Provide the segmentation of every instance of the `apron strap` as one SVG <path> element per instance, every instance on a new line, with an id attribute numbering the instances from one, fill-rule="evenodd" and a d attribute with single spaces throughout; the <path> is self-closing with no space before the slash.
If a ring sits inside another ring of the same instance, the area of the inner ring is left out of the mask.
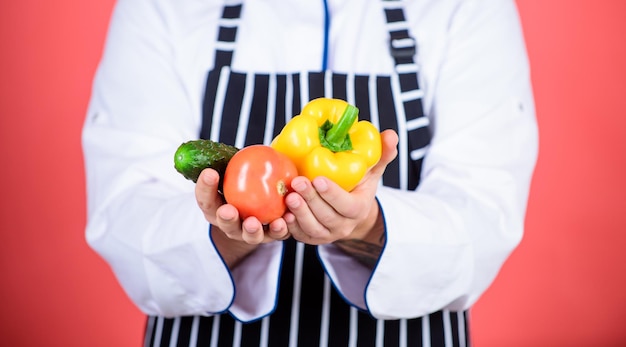
<path id="1" fill-rule="evenodd" d="M 390 38 L 389 43 L 390 54 L 394 59 L 396 65 L 413 64 L 413 58 L 417 52 L 416 41 L 410 34 L 407 22 L 404 15 L 403 7 L 401 7 L 401 0 L 383 0 L 384 11 Z"/>
<path id="2" fill-rule="evenodd" d="M 418 79 L 418 66 L 413 59 L 417 53 L 417 47 L 415 38 L 410 35 L 408 23 L 405 18 L 401 0 L 383 0 L 383 5 L 389 33 L 389 48 L 390 54 L 394 60 L 396 73 L 398 74 L 401 97 L 404 105 L 407 123 L 423 116 L 423 112 L 417 113 L 413 110 L 422 110 L 421 100 L 424 92 L 420 89 Z"/>
<path id="3" fill-rule="evenodd" d="M 242 8 L 242 4 L 238 4 L 234 5 L 224 5 L 222 15 L 218 23 L 218 34 L 215 53 L 215 64 L 216 68 L 220 68 L 224 66 L 230 66 L 231 64 L 234 51 L 237 31 L 240 21 L 241 12 Z"/>
<path id="4" fill-rule="evenodd" d="M 417 53 L 417 46 L 415 38 L 411 36 L 408 23 L 405 18 L 401 0 L 382 0 L 389 33 L 389 46 L 390 54 L 394 60 L 395 68 L 398 78 L 399 92 L 403 110 L 398 110 L 403 113 L 406 120 L 407 143 L 409 150 L 408 156 L 415 166 L 421 168 L 423 158 L 430 143 L 432 136 L 429 129 L 430 121 L 425 115 L 422 101 L 424 93 L 419 84 L 418 77 L 419 65 L 413 60 Z M 419 178 L 407 176 L 408 183 L 406 187 L 399 187 L 405 189 L 414 189 L 419 182 Z"/>

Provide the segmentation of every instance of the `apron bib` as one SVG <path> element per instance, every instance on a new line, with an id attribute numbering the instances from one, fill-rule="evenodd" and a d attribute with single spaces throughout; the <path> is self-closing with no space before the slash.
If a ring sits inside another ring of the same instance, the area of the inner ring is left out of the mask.
<path id="1" fill-rule="evenodd" d="M 203 108 L 203 119 L 200 137 L 234 145 L 240 148 L 254 144 L 269 144 L 285 125 L 308 101 L 320 97 L 342 98 L 359 108 L 359 119 L 370 121 L 380 129 L 394 129 L 399 135 L 398 157 L 388 166 L 383 178 L 383 185 L 405 190 L 413 190 L 418 186 L 423 157 L 430 140 L 429 123 L 423 112 L 422 101 L 423 93 L 418 84 L 418 67 L 414 60 L 416 49 L 415 41 L 410 35 L 403 10 L 395 1 L 382 0 L 389 33 L 389 50 L 395 62 L 396 74 L 389 76 L 374 76 L 336 73 L 330 71 L 302 72 L 287 74 L 259 74 L 233 71 L 230 66 L 234 52 L 237 27 L 243 4 L 224 6 L 216 46 L 214 69 L 208 72 Z M 467 312 L 441 311 L 416 319 L 378 320 L 367 313 L 350 306 L 333 287 L 318 258 L 316 247 L 291 240 L 284 241 L 282 264 L 276 310 L 269 316 L 251 323 L 240 323 L 228 315 L 181 317 L 171 318 L 149 317 L 146 325 L 145 346 L 299 346 L 468 346 Z"/>

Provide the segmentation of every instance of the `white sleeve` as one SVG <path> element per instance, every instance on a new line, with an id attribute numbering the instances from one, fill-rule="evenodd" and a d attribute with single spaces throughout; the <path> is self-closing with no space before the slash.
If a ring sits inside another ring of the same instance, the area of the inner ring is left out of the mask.
<path id="1" fill-rule="evenodd" d="M 194 195 L 194 184 L 177 173 L 173 165 L 173 153 L 182 142 L 198 137 L 200 122 L 200 91 L 184 83 L 176 68 L 176 54 L 165 8 L 159 8 L 158 1 L 121 1 L 115 7 L 103 56 L 95 78 L 92 97 L 83 130 L 83 145 L 87 178 L 88 210 L 87 240 L 90 246 L 108 262 L 122 287 L 134 303 L 146 314 L 170 316 L 212 313 L 230 311 L 236 318 L 246 321 L 271 313 L 275 304 L 281 249 L 281 243 L 264 245 L 241 265 L 241 269 L 231 274 L 210 239 L 210 227 L 198 207 Z"/>
<path id="2" fill-rule="evenodd" d="M 377 318 L 399 318 L 416 317 L 445 308 L 453 310 L 467 309 L 477 300 L 493 281 L 506 259 L 522 238 L 529 188 L 538 150 L 538 139 L 527 54 L 514 1 L 463 1 L 449 27 L 445 58 L 441 64 L 435 86 L 432 109 L 428 112 L 433 121 L 433 140 L 424 161 L 421 182 L 417 190 L 409 192 L 383 187 L 376 193 L 384 215 L 387 241 L 373 273 L 330 246 L 320 247 L 320 254 L 328 273 L 344 296 L 355 305 L 367 309 Z"/>

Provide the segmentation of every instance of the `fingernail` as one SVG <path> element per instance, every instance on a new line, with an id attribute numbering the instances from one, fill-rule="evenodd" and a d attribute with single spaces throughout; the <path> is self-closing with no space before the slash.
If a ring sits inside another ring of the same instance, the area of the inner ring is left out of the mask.
<path id="1" fill-rule="evenodd" d="M 297 195 L 293 194 L 292 195 L 288 195 L 285 200 L 286 204 L 291 208 L 296 208 L 300 206 L 300 200 Z"/>
<path id="2" fill-rule="evenodd" d="M 219 216 L 221 219 L 228 222 L 233 220 L 234 219 L 234 215 L 232 215 L 221 213 Z"/>
<path id="3" fill-rule="evenodd" d="M 210 174 L 204 174 L 203 177 L 204 182 L 209 185 L 214 185 L 215 183 L 215 179 L 214 175 Z"/>
<path id="4" fill-rule="evenodd" d="M 220 218 L 225 221 L 231 221 L 235 219 L 236 215 L 236 210 L 233 208 L 228 207 L 230 206 L 225 206 L 223 207 L 222 207 L 217 210 L 218 216 Z"/>
<path id="5" fill-rule="evenodd" d="M 323 192 L 327 190 L 328 189 L 328 185 L 325 179 L 321 177 L 319 177 L 314 179 L 313 184 L 315 188 L 318 192 Z"/>
<path id="6" fill-rule="evenodd" d="M 258 231 L 258 227 L 257 229 L 256 224 L 252 223 L 247 220 L 242 224 L 242 229 L 246 232 L 250 234 L 253 234 L 257 232 Z"/>
<path id="7" fill-rule="evenodd" d="M 295 223 L 295 216 L 291 213 L 286 213 L 283 217 L 286 223 L 288 224 Z"/>
<path id="8" fill-rule="evenodd" d="M 303 179 L 299 178 L 297 178 L 293 180 L 291 185 L 294 190 L 298 192 L 304 191 L 306 188 L 306 184 Z"/>

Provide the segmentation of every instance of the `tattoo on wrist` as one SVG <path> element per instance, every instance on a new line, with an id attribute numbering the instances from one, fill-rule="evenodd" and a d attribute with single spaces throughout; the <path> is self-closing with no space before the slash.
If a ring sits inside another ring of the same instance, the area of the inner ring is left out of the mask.
<path id="1" fill-rule="evenodd" d="M 382 251 L 382 245 L 384 242 L 384 234 L 381 238 L 381 244 L 376 244 L 357 239 L 338 240 L 334 243 L 343 251 L 368 267 L 373 268 L 376 264 Z"/>

